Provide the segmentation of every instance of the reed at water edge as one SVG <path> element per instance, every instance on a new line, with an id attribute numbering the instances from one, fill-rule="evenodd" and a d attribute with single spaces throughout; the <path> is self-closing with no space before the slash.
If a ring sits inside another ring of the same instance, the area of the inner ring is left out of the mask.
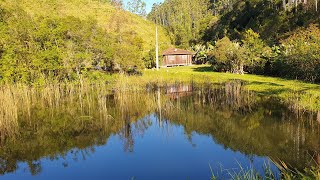
<path id="1" fill-rule="evenodd" d="M 91 115 L 105 120 L 110 118 L 108 112 L 106 95 L 111 93 L 110 87 L 104 83 L 97 83 L 93 84 L 87 83 L 82 83 L 80 84 L 51 84 L 40 86 L 29 86 L 24 84 L 4 85 L 0 85 L 0 140 L 2 141 L 9 137 L 14 137 L 19 134 L 19 124 L 24 123 L 31 124 L 35 114 L 37 114 L 37 110 L 42 109 L 49 109 L 51 114 L 63 111 L 67 112 L 67 114 L 73 115 L 76 117 L 81 117 L 78 119 L 90 118 Z M 99 115 L 96 115 L 98 111 Z"/>

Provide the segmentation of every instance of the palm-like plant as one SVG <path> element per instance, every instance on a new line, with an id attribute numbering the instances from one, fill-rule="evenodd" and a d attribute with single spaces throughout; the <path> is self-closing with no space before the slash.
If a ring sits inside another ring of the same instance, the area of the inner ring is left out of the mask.
<path id="1" fill-rule="evenodd" d="M 195 52 L 194 61 L 197 64 L 205 64 L 208 60 L 208 54 L 210 50 L 213 46 L 211 44 L 207 43 L 206 45 L 198 44 L 195 45 L 191 47 L 194 52 Z"/>

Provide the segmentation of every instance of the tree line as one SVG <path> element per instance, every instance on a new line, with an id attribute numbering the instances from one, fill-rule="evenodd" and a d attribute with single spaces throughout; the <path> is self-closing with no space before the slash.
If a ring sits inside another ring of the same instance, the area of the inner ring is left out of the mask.
<path id="1" fill-rule="evenodd" d="M 108 3 L 117 8 L 121 9 L 125 9 L 131 12 L 132 13 L 136 14 L 143 17 L 146 17 L 147 14 L 146 9 L 146 3 L 142 0 L 128 0 L 126 5 L 123 1 L 124 0 L 100 0 L 100 2 Z"/>
<path id="2" fill-rule="evenodd" d="M 158 24 L 164 26 L 171 35 L 172 42 L 177 46 L 193 49 L 196 53 L 195 58 L 195 63 L 211 63 L 213 70 L 241 74 L 246 73 L 270 75 L 303 80 L 313 82 L 320 82 L 320 38 L 318 0 L 253 0 L 195 0 L 184 5 L 184 1 L 180 0 L 166 0 L 164 3 L 154 4 L 152 11 L 148 16 L 148 18 Z"/>

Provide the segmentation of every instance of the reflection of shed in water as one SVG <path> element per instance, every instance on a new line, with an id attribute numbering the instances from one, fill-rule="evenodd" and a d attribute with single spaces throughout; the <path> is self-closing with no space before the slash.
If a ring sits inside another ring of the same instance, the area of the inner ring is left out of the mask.
<path id="1" fill-rule="evenodd" d="M 179 85 L 175 85 L 167 86 L 166 89 L 165 93 L 170 96 L 171 99 L 176 99 L 180 97 L 189 96 L 192 94 L 193 90 L 193 86 L 191 85 L 185 85 L 181 84 Z"/>

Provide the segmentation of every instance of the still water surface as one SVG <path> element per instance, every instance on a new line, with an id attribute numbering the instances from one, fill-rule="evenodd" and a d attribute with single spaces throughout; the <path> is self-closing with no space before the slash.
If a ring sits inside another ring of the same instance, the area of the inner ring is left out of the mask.
<path id="1" fill-rule="evenodd" d="M 124 93 L 102 94 L 94 89 L 75 97 L 66 94 L 58 104 L 50 105 L 48 100 L 36 96 L 29 111 L 22 111 L 19 117 L 20 135 L 14 139 L 8 139 L 1 144 L 0 157 L 0 171 L 2 175 L 1 179 L 45 179 L 68 178 L 89 179 L 93 178 L 106 179 L 210 179 L 211 175 L 210 166 L 215 174 L 222 178 L 230 178 L 229 172 L 240 172 L 239 163 L 244 168 L 253 167 L 263 174 L 263 165 L 268 164 L 277 175 L 278 170 L 271 160 L 276 162 L 280 159 L 295 168 L 301 169 L 314 165 L 319 158 L 318 152 L 320 145 L 319 138 L 320 130 L 316 120 L 316 116 L 310 113 L 297 115 L 277 99 L 259 96 L 242 88 L 241 84 L 231 82 L 222 86 L 206 88 L 200 88 L 180 85 L 159 89 L 148 88 L 146 92 L 136 93 Z"/>

